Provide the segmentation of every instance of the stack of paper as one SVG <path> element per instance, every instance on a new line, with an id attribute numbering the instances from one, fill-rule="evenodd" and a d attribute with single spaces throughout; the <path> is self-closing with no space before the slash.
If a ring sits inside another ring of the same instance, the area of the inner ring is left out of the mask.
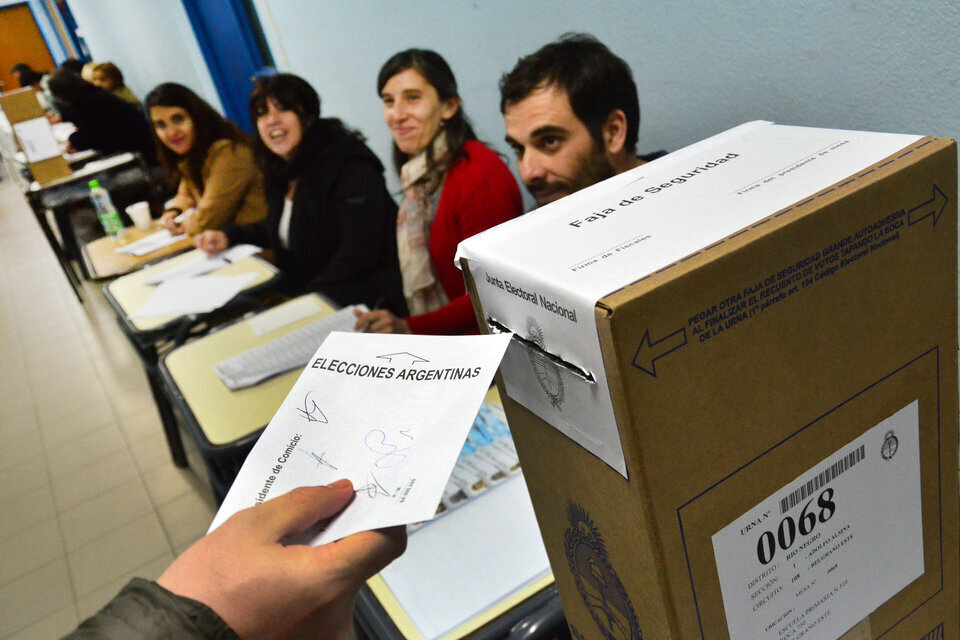
<path id="1" fill-rule="evenodd" d="M 152 295 L 139 310 L 131 314 L 131 318 L 174 316 L 203 313 L 208 313 L 224 305 L 246 287 L 257 276 L 256 272 L 232 276 L 202 276 L 170 280 L 159 285 Z"/>
<path id="2" fill-rule="evenodd" d="M 168 269 L 155 274 L 144 280 L 144 284 L 152 285 L 175 279 L 193 277 L 206 274 L 243 258 L 259 253 L 263 248 L 254 245 L 246 244 L 240 244 L 213 255 L 200 254 L 193 258 Z"/>
<path id="3" fill-rule="evenodd" d="M 165 229 L 156 233 L 144 237 L 136 241 L 124 246 L 116 248 L 117 253 L 136 256 L 142 256 L 146 254 L 175 243 L 187 237 L 187 234 L 172 235 L 169 230 Z"/>

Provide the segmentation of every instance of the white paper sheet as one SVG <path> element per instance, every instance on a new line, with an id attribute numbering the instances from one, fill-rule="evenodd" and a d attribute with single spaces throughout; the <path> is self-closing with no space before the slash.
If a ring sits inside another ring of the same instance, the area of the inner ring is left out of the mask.
<path id="1" fill-rule="evenodd" d="M 455 511 L 411 532 L 405 553 L 385 569 L 380 574 L 415 626 L 427 640 L 439 638 L 549 573 L 550 566 L 523 477 L 520 473 L 473 498 Z"/>
<path id="2" fill-rule="evenodd" d="M 49 123 L 45 117 L 40 117 L 18 123 L 13 125 L 14 131 L 29 162 L 37 162 L 61 155 L 61 150 Z"/>
<path id="3" fill-rule="evenodd" d="M 155 274 L 144 280 L 145 284 L 152 285 L 175 279 L 193 277 L 209 273 L 241 259 L 259 253 L 263 249 L 255 245 L 245 244 L 240 244 L 213 255 L 201 254 L 192 259 Z"/>
<path id="4" fill-rule="evenodd" d="M 430 336 L 333 333 L 319 348 L 247 458 L 211 526 L 212 531 L 234 513 L 301 486 L 327 484 L 342 478 L 351 479 L 357 492 L 354 501 L 323 530 L 315 529 L 297 541 L 319 545 L 360 531 L 429 520 L 434 515 L 447 480 L 509 340 L 509 335 L 461 336 Z"/>
<path id="5" fill-rule="evenodd" d="M 284 304 L 256 315 L 247 322 L 254 336 L 262 336 L 314 314 L 323 308 L 323 304 L 315 297 L 306 296 L 296 298 Z"/>
<path id="6" fill-rule="evenodd" d="M 65 142 L 69 140 L 70 135 L 77 131 L 76 127 L 73 123 L 67 122 L 61 122 L 50 125 L 54 138 L 59 142 Z"/>
<path id="7" fill-rule="evenodd" d="M 173 280 L 160 284 L 152 295 L 139 310 L 129 316 L 132 318 L 175 316 L 210 312 L 222 306 L 240 292 L 257 276 L 254 272 L 231 276 L 201 276 L 190 278 Z"/>
<path id="8" fill-rule="evenodd" d="M 141 256 L 174 243 L 188 236 L 186 234 L 172 235 L 169 230 L 165 229 L 142 238 L 125 246 L 119 247 L 114 250 L 118 253 L 137 256 Z"/>

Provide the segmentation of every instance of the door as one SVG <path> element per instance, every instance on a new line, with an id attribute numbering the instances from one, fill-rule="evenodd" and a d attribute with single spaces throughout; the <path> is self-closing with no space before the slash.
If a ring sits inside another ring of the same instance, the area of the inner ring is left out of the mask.
<path id="1" fill-rule="evenodd" d="M 248 103 L 253 78 L 264 71 L 273 62 L 254 11 L 248 0 L 182 0 L 227 116 L 249 134 L 254 134 L 249 116 Z"/>
<path id="2" fill-rule="evenodd" d="M 56 66 L 27 3 L 0 8 L 0 84 L 0 90 L 7 91 L 19 88 L 19 81 L 9 72 L 16 63 L 26 63 L 39 72 L 47 72 L 54 70 Z"/>

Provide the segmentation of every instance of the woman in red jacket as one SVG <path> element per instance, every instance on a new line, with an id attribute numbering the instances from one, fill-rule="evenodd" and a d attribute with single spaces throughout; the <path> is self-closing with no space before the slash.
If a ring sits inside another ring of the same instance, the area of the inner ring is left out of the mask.
<path id="1" fill-rule="evenodd" d="M 404 319 L 382 309 L 358 315 L 357 328 L 380 333 L 446 334 L 476 333 L 475 315 L 462 276 L 454 261 L 457 244 L 466 238 L 522 214 L 522 202 L 517 183 L 502 159 L 478 140 L 463 111 L 453 72 L 441 56 L 430 50 L 412 49 L 395 54 L 382 66 L 378 78 L 378 91 L 383 103 L 384 119 L 394 139 L 393 158 L 405 194 L 398 213 L 397 238 L 404 292 L 410 315 Z"/>

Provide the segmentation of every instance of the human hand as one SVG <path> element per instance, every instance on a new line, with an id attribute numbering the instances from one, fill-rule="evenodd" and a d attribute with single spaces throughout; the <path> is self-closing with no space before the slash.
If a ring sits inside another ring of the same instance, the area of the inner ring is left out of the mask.
<path id="1" fill-rule="evenodd" d="M 206 230 L 195 236 L 193 242 L 195 247 L 203 250 L 208 254 L 214 254 L 224 250 L 229 246 L 229 240 L 224 232 L 217 230 Z"/>
<path id="2" fill-rule="evenodd" d="M 184 232 L 182 226 L 176 222 L 176 218 L 182 213 L 175 210 L 167 210 L 162 215 L 159 222 L 173 234 L 177 235 Z"/>
<path id="3" fill-rule="evenodd" d="M 353 497 L 353 485 L 347 480 L 341 480 L 328 486 L 303 487 L 236 514 L 215 530 L 193 545 L 170 565 L 157 582 L 171 592 L 202 602 L 214 610 L 243 639 L 317 638 L 334 639 L 346 637 L 351 627 L 355 599 L 361 585 L 402 553 L 406 545 L 405 527 L 398 527 L 358 533 L 319 547 L 280 544 L 283 539 L 304 532 L 317 522 L 331 517 L 343 509 Z"/>
<path id="4" fill-rule="evenodd" d="M 356 331 L 376 333 L 390 333 L 407 334 L 411 333 L 409 326 L 405 320 L 398 317 L 388 310 L 375 310 L 367 312 L 362 312 L 354 309 L 354 313 L 357 319 L 354 329 Z"/>

